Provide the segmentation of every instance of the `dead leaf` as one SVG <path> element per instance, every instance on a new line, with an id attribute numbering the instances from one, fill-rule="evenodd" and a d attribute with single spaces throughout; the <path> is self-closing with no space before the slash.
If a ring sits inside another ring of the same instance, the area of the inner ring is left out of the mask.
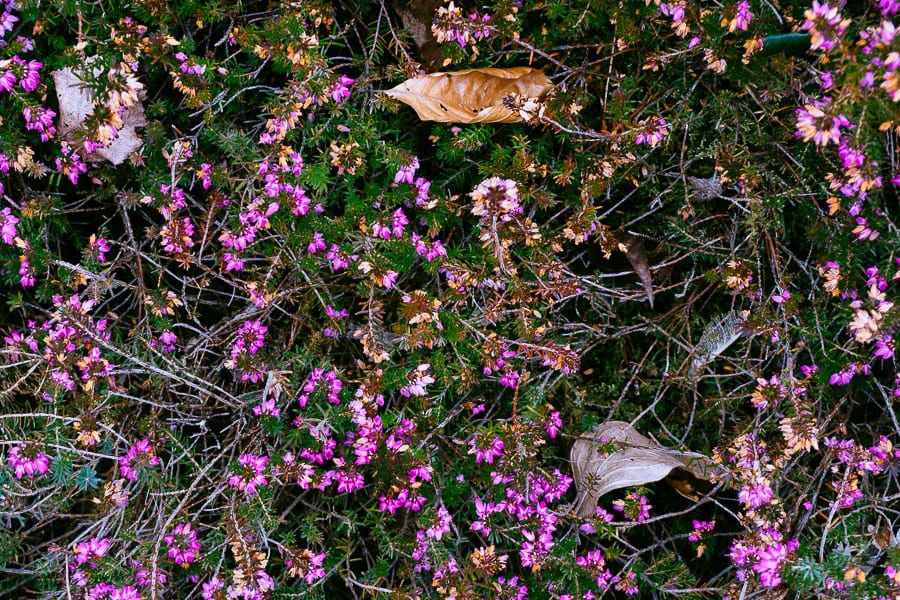
<path id="1" fill-rule="evenodd" d="M 620 236 L 626 257 L 640 280 L 647 296 L 651 309 L 654 304 L 653 287 L 653 282 L 649 265 L 649 260 L 643 246 L 643 241 L 637 236 L 627 235 Z"/>
<path id="2" fill-rule="evenodd" d="M 60 134 L 64 137 L 78 129 L 92 113 L 96 104 L 93 91 L 74 70 L 68 67 L 52 73 L 56 89 L 60 115 Z M 121 164 L 133 152 L 140 148 L 143 142 L 136 132 L 136 127 L 143 127 L 147 124 L 142 103 L 136 102 L 131 106 L 127 107 L 122 115 L 124 126 L 118 133 L 118 137 L 104 147 L 91 154 L 88 158 L 97 157 L 107 160 L 115 165 Z"/>
<path id="3" fill-rule="evenodd" d="M 577 492 L 575 505 L 577 513 L 581 518 L 593 515 L 599 498 L 610 491 L 632 486 L 637 486 L 665 479 L 674 474 L 674 481 L 713 481 L 716 477 L 716 465 L 708 458 L 701 454 L 683 452 L 666 448 L 640 433 L 627 422 L 610 421 L 579 437 L 573 446 L 570 455 Z M 606 456 L 598 450 L 609 441 L 614 442 L 616 450 Z M 679 485 L 673 485 L 678 491 Z"/>
<path id="4" fill-rule="evenodd" d="M 692 369 L 695 370 L 712 361 L 731 346 L 745 331 L 744 327 L 748 315 L 746 311 L 733 310 L 720 316 L 708 324 L 695 348 Z"/>
<path id="5" fill-rule="evenodd" d="M 404 28 L 412 34 L 413 41 L 419 49 L 425 62 L 435 65 L 440 63 L 442 56 L 442 52 L 431 27 L 437 8 L 442 4 L 442 0 L 394 0 L 393 5 L 401 19 Z"/>
<path id="6" fill-rule="evenodd" d="M 701 178 L 690 176 L 687 178 L 693 192 L 693 196 L 700 200 L 711 200 L 722 196 L 722 182 L 715 173 L 712 177 L 706 178 Z"/>
<path id="7" fill-rule="evenodd" d="M 554 85 L 542 71 L 529 67 L 503 68 L 470 69 L 454 72 L 438 72 L 410 79 L 383 93 L 412 107 L 421 120 L 451 123 L 508 123 L 522 121 L 521 115 L 503 105 L 503 99 L 511 95 L 532 99 L 542 99 Z"/>

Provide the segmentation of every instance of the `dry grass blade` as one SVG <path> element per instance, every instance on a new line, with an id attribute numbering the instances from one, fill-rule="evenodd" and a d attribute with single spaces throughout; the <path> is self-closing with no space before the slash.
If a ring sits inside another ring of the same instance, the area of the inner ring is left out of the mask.
<path id="1" fill-rule="evenodd" d="M 637 486 L 665 479 L 675 471 L 683 471 L 695 479 L 709 481 L 714 478 L 714 464 L 702 454 L 688 453 L 666 448 L 640 433 L 627 422 L 610 421 L 579 437 L 572 448 L 570 456 L 577 490 L 576 507 L 577 514 L 583 518 L 593 514 L 600 497 L 611 491 L 632 486 Z M 616 450 L 608 454 L 601 453 L 601 449 L 610 442 L 614 442 Z"/>
<path id="2" fill-rule="evenodd" d="M 454 123 L 509 123 L 523 120 L 519 113 L 503 105 L 503 99 L 511 95 L 534 99 L 543 98 L 554 85 L 542 71 L 529 67 L 503 68 L 472 69 L 453 72 L 438 72 L 410 79 L 383 93 L 412 107 L 421 120 Z"/>

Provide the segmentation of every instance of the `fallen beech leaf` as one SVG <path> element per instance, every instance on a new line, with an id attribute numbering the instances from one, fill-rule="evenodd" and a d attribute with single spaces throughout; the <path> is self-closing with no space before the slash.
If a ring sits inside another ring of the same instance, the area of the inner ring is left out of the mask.
<path id="1" fill-rule="evenodd" d="M 585 517 L 593 515 L 599 498 L 610 491 L 632 486 L 637 486 L 665 479 L 672 474 L 676 490 L 686 492 L 691 491 L 678 482 L 699 480 L 708 482 L 715 479 L 715 464 L 702 454 L 688 453 L 666 448 L 643 435 L 626 422 L 611 421 L 597 426 L 594 431 L 583 434 L 574 443 L 570 455 L 577 492 L 575 506 L 578 516 Z M 610 441 L 615 443 L 616 450 L 604 456 L 599 450 Z M 690 497 L 697 494 L 684 493 Z"/>
<path id="2" fill-rule="evenodd" d="M 641 282 L 648 299 L 650 307 L 653 308 L 654 303 L 653 288 L 653 282 L 650 269 L 648 264 L 649 260 L 643 246 L 642 240 L 636 236 L 626 235 L 625 237 L 621 237 L 623 250 L 628 260 Z"/>
<path id="3" fill-rule="evenodd" d="M 77 130 L 92 113 L 96 104 L 92 90 L 70 67 L 52 72 L 60 111 L 60 134 L 64 137 Z M 118 137 L 103 148 L 97 150 L 88 158 L 99 157 L 107 160 L 115 165 L 121 164 L 130 154 L 142 146 L 142 139 L 137 135 L 136 128 L 146 126 L 146 120 L 143 107 L 139 101 L 131 106 L 127 107 L 122 115 L 124 126 L 118 133 Z"/>
<path id="4" fill-rule="evenodd" d="M 542 98 L 554 86 L 542 71 L 529 67 L 503 68 L 472 69 L 453 72 L 438 72 L 410 79 L 383 93 L 412 107 L 421 120 L 451 123 L 506 123 L 522 121 L 520 114 L 503 105 L 503 99 L 513 94 L 527 98 Z"/>
<path id="5" fill-rule="evenodd" d="M 692 368 L 695 370 L 712 361 L 731 346 L 741 335 L 744 331 L 744 326 L 748 314 L 744 311 L 733 310 L 720 316 L 708 324 L 695 348 Z"/>

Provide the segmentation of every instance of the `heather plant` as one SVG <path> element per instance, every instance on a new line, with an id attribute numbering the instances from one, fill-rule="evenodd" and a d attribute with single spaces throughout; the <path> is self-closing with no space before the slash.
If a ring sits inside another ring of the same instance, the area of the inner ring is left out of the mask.
<path id="1" fill-rule="evenodd" d="M 0 552 L 0 593 L 9 598 L 157 599 L 396 598 L 894 598 L 900 595 L 900 380 L 896 352 L 900 249 L 897 219 L 900 165 L 900 1 L 864 2 L 497 0 L 474 4 L 439 0 L 214 2 L 0 0 Z M 582 511 L 592 481 L 582 473 L 625 453 L 627 442 L 591 432 L 621 422 L 651 440 L 635 479 L 601 482 L 607 492 Z M 435 72 L 449 97 L 384 93 Z M 489 95 L 487 79 L 515 73 L 542 92 Z M 503 119 L 466 114 L 462 102 L 482 102 Z M 573 450 L 586 438 L 594 444 L 589 468 Z M 652 454 L 683 464 L 655 475 Z M 704 472 L 689 469 L 686 457 L 703 457 Z"/>

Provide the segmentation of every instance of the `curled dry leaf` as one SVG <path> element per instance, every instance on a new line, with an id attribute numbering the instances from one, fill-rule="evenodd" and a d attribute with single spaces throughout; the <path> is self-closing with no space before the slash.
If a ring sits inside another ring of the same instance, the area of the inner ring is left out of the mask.
<path id="1" fill-rule="evenodd" d="M 679 492 L 696 500 L 700 492 L 708 491 L 712 487 L 710 483 L 716 479 L 716 467 L 710 459 L 701 454 L 683 452 L 666 448 L 640 433 L 627 422 L 610 421 L 596 427 L 593 432 L 582 434 L 573 445 L 570 455 L 577 492 L 575 508 L 579 516 L 586 517 L 593 515 L 600 497 L 613 490 L 645 484 L 665 479 Z M 611 441 L 616 449 L 607 455 L 600 451 Z"/>
<path id="2" fill-rule="evenodd" d="M 542 71 L 529 67 L 503 68 L 470 69 L 454 72 L 438 72 L 410 79 L 383 93 L 412 107 L 421 120 L 454 123 L 510 123 L 524 120 L 519 112 L 504 106 L 503 99 L 511 95 L 532 99 L 542 99 L 554 85 Z"/>
<path id="3" fill-rule="evenodd" d="M 93 91 L 75 71 L 68 67 L 52 72 L 60 111 L 60 134 L 64 137 L 78 129 L 93 112 L 96 104 Z M 99 157 L 117 165 L 122 163 L 131 153 L 140 148 L 143 142 L 136 132 L 136 127 L 142 127 L 147 124 L 143 107 L 139 101 L 125 109 L 122 115 L 123 127 L 118 133 L 118 137 L 103 148 L 99 149 L 89 157 Z"/>
<path id="4" fill-rule="evenodd" d="M 748 315 L 747 311 L 732 310 L 720 316 L 708 324 L 695 348 L 692 369 L 695 370 L 712 361 L 731 346 L 742 334 L 745 330 L 745 324 Z"/>
<path id="5" fill-rule="evenodd" d="M 634 235 L 619 236 L 621 237 L 621 246 L 628 260 L 636 274 L 640 280 L 647 296 L 650 307 L 653 308 L 654 303 L 653 286 L 653 282 L 649 264 L 649 260 L 644 248 L 642 240 Z"/>

